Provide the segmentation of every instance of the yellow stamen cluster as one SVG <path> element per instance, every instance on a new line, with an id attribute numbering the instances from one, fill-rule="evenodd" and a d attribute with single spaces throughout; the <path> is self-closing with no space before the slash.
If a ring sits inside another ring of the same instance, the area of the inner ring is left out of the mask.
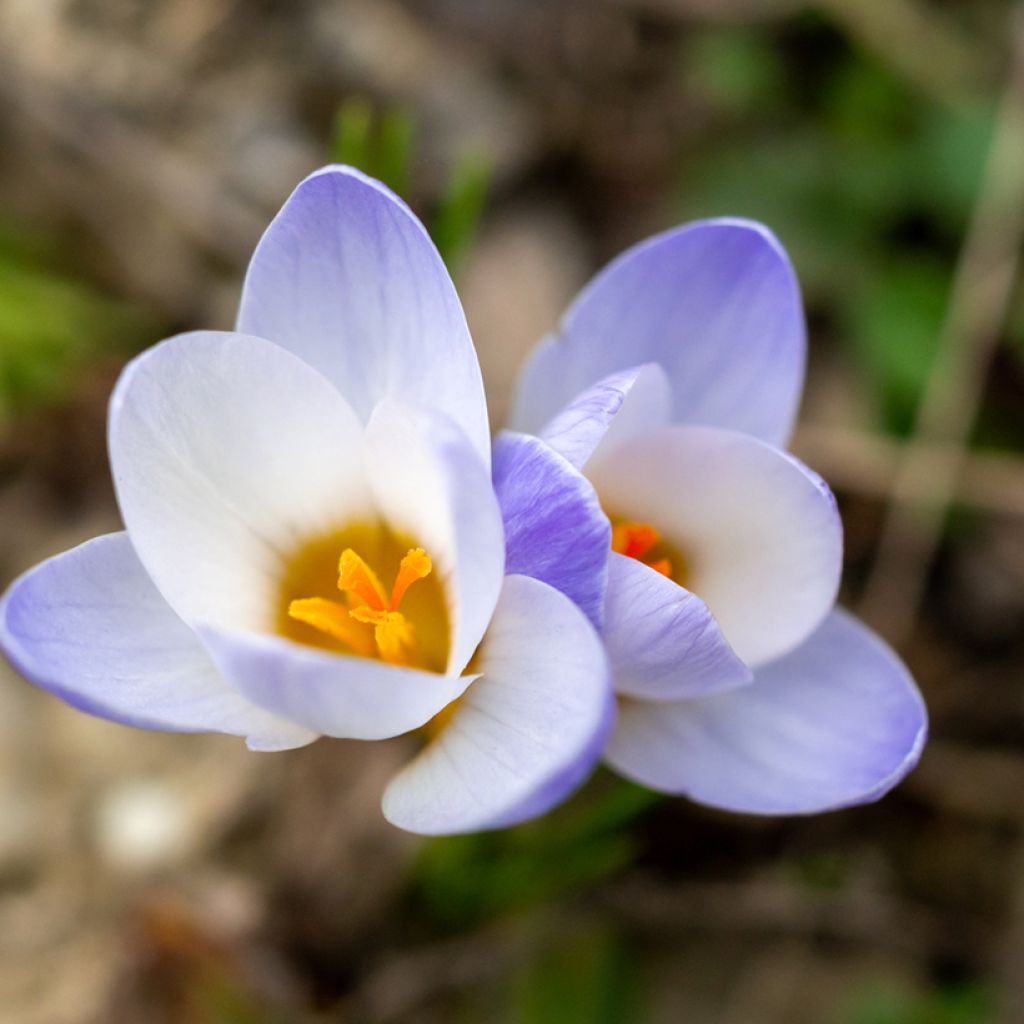
<path id="1" fill-rule="evenodd" d="M 339 558 L 337 586 L 344 596 L 345 604 L 317 596 L 292 600 L 288 607 L 288 615 L 340 641 L 355 653 L 366 656 L 375 656 L 394 664 L 408 664 L 415 652 L 415 630 L 399 607 L 409 587 L 430 574 L 433 565 L 429 556 L 422 548 L 410 549 L 401 560 L 390 595 L 386 593 L 376 573 L 352 548 L 345 548 Z"/>

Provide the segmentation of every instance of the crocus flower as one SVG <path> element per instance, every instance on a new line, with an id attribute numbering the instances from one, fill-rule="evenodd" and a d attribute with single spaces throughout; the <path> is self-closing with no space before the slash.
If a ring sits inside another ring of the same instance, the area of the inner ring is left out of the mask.
<path id="1" fill-rule="evenodd" d="M 618 719 L 606 753 L 608 763 L 630 779 L 716 807 L 754 813 L 807 813 L 872 800 L 887 791 L 916 763 L 926 736 L 926 711 L 912 679 L 895 654 L 860 622 L 834 607 L 841 569 L 842 532 L 835 502 L 824 481 L 784 450 L 796 415 L 805 367 L 805 331 L 798 285 L 786 254 L 771 233 L 755 223 L 728 219 L 694 223 L 652 238 L 618 257 L 583 290 L 555 335 L 543 341 L 523 369 L 512 419 L 514 429 L 535 433 L 589 478 L 612 525 L 612 548 L 602 625 L 619 701 Z"/>
<path id="2" fill-rule="evenodd" d="M 390 782 L 383 797 L 384 814 L 399 827 L 430 834 L 508 825 L 546 810 L 582 780 L 600 755 L 614 710 L 604 649 L 585 615 L 556 588 L 506 571 L 503 522 L 490 477 L 490 439 L 479 368 L 458 299 L 440 257 L 416 217 L 387 189 L 353 170 L 334 167 L 316 173 L 300 185 L 267 230 L 248 269 L 236 332 L 192 332 L 161 343 L 128 364 L 112 396 L 109 424 L 110 459 L 125 532 L 99 537 L 28 572 L 11 586 L 0 609 L 2 647 L 25 676 L 83 711 L 139 727 L 241 734 L 256 751 L 299 747 L 322 735 L 370 740 L 420 730 L 424 747 Z M 533 460 L 570 519 L 579 477 L 538 444 Z M 598 521 L 596 543 L 608 544 Z"/>

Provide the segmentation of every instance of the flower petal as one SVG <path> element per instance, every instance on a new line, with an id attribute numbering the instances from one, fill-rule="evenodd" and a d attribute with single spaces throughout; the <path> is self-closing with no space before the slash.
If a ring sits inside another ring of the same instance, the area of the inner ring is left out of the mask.
<path id="1" fill-rule="evenodd" d="M 606 756 L 611 765 L 628 777 L 658 790 L 685 794 L 699 802 L 735 811 L 766 814 L 814 813 L 877 799 L 899 782 L 917 762 L 927 735 L 926 707 L 904 665 L 880 639 L 850 615 L 837 611 L 798 650 L 758 670 L 753 685 L 729 693 L 671 703 L 624 702 Z"/>
<path id="2" fill-rule="evenodd" d="M 805 363 L 805 329 L 798 285 L 790 262 L 775 236 L 762 225 L 742 220 L 724 219 L 691 223 L 646 240 L 618 257 L 592 280 L 570 308 L 557 335 L 545 340 L 532 355 L 521 376 L 511 424 L 515 429 L 535 433 L 578 394 L 609 374 L 646 361 L 660 364 L 671 382 L 673 421 L 735 428 L 781 446 L 792 430 L 802 387 Z"/>
<path id="3" fill-rule="evenodd" d="M 505 573 L 527 575 L 555 587 L 581 608 L 597 630 L 601 628 L 611 534 L 611 526 L 590 483 L 564 459 L 536 437 L 505 432 L 496 439 L 493 455 L 493 481 L 504 522 L 506 552 Z"/>
<path id="4" fill-rule="evenodd" d="M 749 668 L 734 654 L 706 605 L 698 597 L 638 560 L 613 553 L 609 565 L 609 579 L 605 611 L 604 640 L 612 666 L 616 693 L 652 701 L 677 700 L 747 685 L 754 677 Z"/>
<path id="5" fill-rule="evenodd" d="M 254 254 L 245 281 L 237 329 L 272 340 L 299 356 L 333 382 L 365 422 L 380 399 L 392 395 L 443 411 L 457 421 L 486 462 L 490 443 L 481 373 L 459 300 L 444 263 L 423 227 L 404 202 L 378 182 L 351 168 L 332 166 L 314 173 L 299 185 L 265 233 Z"/>
<path id="6" fill-rule="evenodd" d="M 663 370 L 656 364 L 646 364 L 609 375 L 574 399 L 541 430 L 540 437 L 575 468 L 582 469 L 601 442 L 613 444 L 635 434 L 666 425 L 670 421 L 671 394 L 668 380 Z"/>
<path id="7" fill-rule="evenodd" d="M 748 435 L 706 427 L 670 427 L 625 441 L 607 452 L 602 448 L 586 468 L 607 513 L 652 524 L 681 551 L 686 561 L 684 585 L 705 601 L 737 655 L 753 667 L 793 649 L 814 630 L 834 604 L 841 572 L 842 530 L 834 498 L 824 482 L 794 458 Z"/>
<path id="8" fill-rule="evenodd" d="M 384 814 L 393 824 L 410 831 L 428 834 L 450 834 L 512 825 L 547 811 L 581 783 L 595 765 L 612 724 L 613 708 L 606 660 L 597 634 L 577 608 L 561 594 L 541 582 L 521 576 L 507 577 L 497 610 L 481 651 L 481 677 L 467 690 L 441 734 L 390 782 L 383 797 Z"/>
<path id="9" fill-rule="evenodd" d="M 247 701 L 219 675 L 193 632 L 171 610 L 145 572 L 124 532 L 99 537 L 43 563 L 14 581 L 0 606 L 0 640 L 11 661 L 25 676 L 78 709 L 128 725 L 175 731 L 216 731 L 245 736 L 253 749 L 284 749 L 308 744 L 318 734 L 271 714 Z"/>
<path id="10" fill-rule="evenodd" d="M 400 667 L 372 659 L 330 653 L 271 635 L 199 625 L 197 632 L 224 676 L 248 699 L 269 711 L 324 734 L 339 738 L 375 740 L 396 736 L 422 726 L 465 690 L 475 676 L 451 676 Z"/>
<path id="11" fill-rule="evenodd" d="M 171 606 L 186 620 L 258 629 L 272 627 L 282 562 L 301 541 L 370 515 L 372 505 L 363 467 L 363 427 L 335 389 L 316 371 L 280 347 L 256 338 L 218 332 L 199 332 L 170 339 L 144 353 L 127 366 L 112 396 L 109 443 L 114 478 L 123 517 L 141 561 Z"/>
<path id="12" fill-rule="evenodd" d="M 410 534 L 430 552 L 447 596 L 452 635 L 448 672 L 457 675 L 465 668 L 485 632 L 501 590 L 505 556 L 502 519 L 487 467 L 456 424 L 442 416 L 385 399 L 374 411 L 366 431 L 366 450 L 371 486 L 383 517 L 393 528 Z"/>

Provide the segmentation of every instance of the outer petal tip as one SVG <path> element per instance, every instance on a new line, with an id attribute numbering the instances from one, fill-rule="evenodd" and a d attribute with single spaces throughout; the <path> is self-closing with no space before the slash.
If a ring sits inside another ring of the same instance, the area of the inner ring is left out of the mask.
<path id="1" fill-rule="evenodd" d="M 656 705 L 636 702 L 624 706 L 606 755 L 613 767 L 634 780 L 661 791 L 684 794 L 701 803 L 729 810 L 759 814 L 811 814 L 875 801 L 895 786 L 918 763 L 927 735 L 927 713 L 920 694 L 905 666 L 884 642 L 849 614 L 836 610 L 801 648 L 759 669 L 751 687 L 695 700 Z"/>

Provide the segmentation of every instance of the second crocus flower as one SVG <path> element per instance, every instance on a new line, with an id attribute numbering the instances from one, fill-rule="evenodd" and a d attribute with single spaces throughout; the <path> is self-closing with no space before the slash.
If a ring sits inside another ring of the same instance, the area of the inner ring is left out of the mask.
<path id="1" fill-rule="evenodd" d="M 790 262 L 775 237 L 759 224 L 729 219 L 694 223 L 652 238 L 620 256 L 591 282 L 572 306 L 557 333 L 540 344 L 521 375 L 511 426 L 537 436 L 590 480 L 610 523 L 612 552 L 601 624 L 619 699 L 619 717 L 605 756 L 611 765 L 637 782 L 723 808 L 758 813 L 808 813 L 875 799 L 901 779 L 917 761 L 927 732 L 924 706 L 908 671 L 890 649 L 852 616 L 834 609 L 842 562 L 842 530 L 835 502 L 823 480 L 785 451 L 803 387 L 806 336 L 799 290 Z M 548 566 L 522 569 L 550 579 Z M 498 478 L 505 460 L 497 450 Z"/>

